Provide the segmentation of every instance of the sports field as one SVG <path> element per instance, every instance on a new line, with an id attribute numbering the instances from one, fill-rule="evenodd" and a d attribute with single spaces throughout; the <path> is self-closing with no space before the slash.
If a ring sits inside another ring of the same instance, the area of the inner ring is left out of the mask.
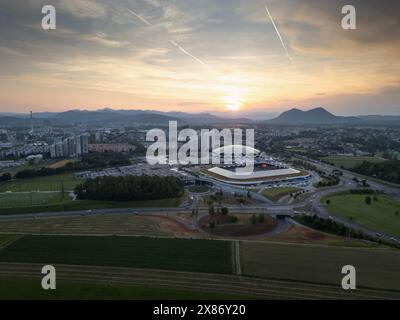
<path id="1" fill-rule="evenodd" d="M 67 174 L 62 174 L 42 177 L 38 177 L 26 179 L 18 179 L 12 180 L 8 182 L 4 182 L 0 184 L 0 192 L 5 192 L 9 191 L 16 192 L 44 191 L 61 191 L 63 185 L 64 190 L 72 190 L 83 180 L 78 178 L 72 173 L 65 173 Z"/>
<path id="2" fill-rule="evenodd" d="M 267 188 L 262 191 L 262 195 L 263 195 L 268 198 L 272 201 L 277 201 L 281 198 L 292 193 L 294 193 L 300 190 L 299 188 L 289 187 L 281 187 L 277 188 Z"/>
<path id="3" fill-rule="evenodd" d="M 231 242 L 223 241 L 199 240 L 163 238 L 127 237 L 96 237 L 74 236 L 25 236 L 0 251 L 0 262 L 18 262 L 87 265 L 128 267 L 188 271 L 218 273 L 232 273 L 231 252 Z"/>
<path id="4" fill-rule="evenodd" d="M 347 169 L 351 169 L 365 161 L 371 162 L 373 163 L 377 163 L 386 161 L 385 159 L 380 157 L 358 156 L 350 156 L 333 155 L 331 156 L 327 156 L 320 159 L 326 162 L 331 163 L 338 167 L 342 167 Z"/>
<path id="5" fill-rule="evenodd" d="M 64 193 L 64 199 L 61 193 L 55 192 L 23 192 L 19 193 L 0 193 L 0 208 L 13 208 L 35 206 L 49 205 L 53 205 L 60 204 L 70 202 L 71 200 L 68 194 Z"/>
<path id="6" fill-rule="evenodd" d="M 375 230 L 395 235 L 400 235 L 400 202 L 383 195 L 377 195 L 377 201 L 372 200 L 371 204 L 368 205 L 365 200 L 368 195 L 348 194 L 338 194 L 333 196 L 325 197 L 322 200 L 324 204 L 329 198 L 330 202 L 327 206 L 328 211 L 337 216 L 342 218 L 351 219 L 355 222 Z M 372 199 L 374 197 L 370 195 Z"/>

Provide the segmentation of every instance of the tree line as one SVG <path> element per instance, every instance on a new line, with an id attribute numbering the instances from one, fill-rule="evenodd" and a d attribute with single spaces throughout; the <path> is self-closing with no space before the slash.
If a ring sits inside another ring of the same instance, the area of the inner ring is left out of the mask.
<path id="1" fill-rule="evenodd" d="M 319 217 L 316 214 L 311 216 L 304 216 L 296 217 L 295 220 L 317 230 L 342 236 L 347 236 L 358 239 L 366 240 L 379 243 L 388 245 L 400 248 L 400 246 L 387 241 L 370 236 L 362 231 L 360 230 L 356 230 L 345 225 L 337 222 L 330 219 L 326 219 Z"/>
<path id="2" fill-rule="evenodd" d="M 95 179 L 89 179 L 75 188 L 75 193 L 79 199 L 84 200 L 127 201 L 152 200 L 156 200 L 168 198 L 176 198 L 181 196 L 184 191 L 183 184 L 177 177 L 141 176 L 124 176 L 120 177 L 99 177 Z"/>
<path id="3" fill-rule="evenodd" d="M 352 169 L 354 171 L 361 174 L 368 176 L 379 178 L 379 179 L 395 183 L 400 183 L 400 160 L 389 160 L 379 163 L 373 163 L 365 161 L 360 164 Z"/>

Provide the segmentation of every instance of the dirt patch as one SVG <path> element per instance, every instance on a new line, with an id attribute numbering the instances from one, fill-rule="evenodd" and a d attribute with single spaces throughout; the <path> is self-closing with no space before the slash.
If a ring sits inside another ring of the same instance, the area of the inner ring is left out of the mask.
<path id="1" fill-rule="evenodd" d="M 269 240 L 283 241 L 301 243 L 307 243 L 314 242 L 327 243 L 334 242 L 340 240 L 344 240 L 341 237 L 324 233 L 322 232 L 312 230 L 298 226 L 291 226 L 289 230 L 286 233 L 278 235 L 272 235 L 265 238 Z"/>
<path id="2" fill-rule="evenodd" d="M 46 166 L 48 168 L 52 168 L 54 169 L 63 167 L 68 163 L 74 162 L 76 160 L 72 160 L 68 159 L 70 160 L 62 160 Z"/>
<path id="3" fill-rule="evenodd" d="M 199 232 L 190 228 L 187 226 L 182 222 L 175 218 L 170 216 L 158 215 L 147 215 L 146 217 L 158 223 L 159 226 L 161 231 L 165 232 L 172 233 L 177 236 L 195 236 L 199 234 Z"/>
<path id="4" fill-rule="evenodd" d="M 255 224 L 251 224 L 251 215 L 235 215 L 239 220 L 235 223 L 228 223 L 228 218 L 224 217 L 213 217 L 209 215 L 202 218 L 199 223 L 200 227 L 206 232 L 213 235 L 217 236 L 226 237 L 243 237 L 260 235 L 265 234 L 275 229 L 278 224 L 277 220 L 269 216 L 264 216 L 264 222 L 259 222 Z M 210 227 L 210 223 L 219 219 L 222 219 L 217 222 L 213 228 Z"/>

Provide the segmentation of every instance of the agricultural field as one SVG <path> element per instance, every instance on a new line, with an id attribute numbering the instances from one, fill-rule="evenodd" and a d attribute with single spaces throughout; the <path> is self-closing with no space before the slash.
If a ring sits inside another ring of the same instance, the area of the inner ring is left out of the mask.
<path id="1" fill-rule="evenodd" d="M 0 251 L 0 262 L 9 262 L 40 263 L 106 266 L 142 268 L 218 273 L 232 273 L 231 252 L 231 243 L 227 241 L 200 240 L 165 238 L 123 237 L 53 236 L 25 236 Z"/>
<path id="2" fill-rule="evenodd" d="M 302 189 L 291 187 L 279 187 L 277 188 L 267 188 L 262 191 L 262 195 L 266 197 L 272 201 L 277 201 L 281 198 L 292 193 L 295 193 L 301 190 Z"/>
<path id="3" fill-rule="evenodd" d="M 377 195 L 377 201 L 372 200 L 371 204 L 367 204 L 365 200 L 367 195 L 351 194 L 337 194 L 331 196 L 322 198 L 322 202 L 326 204 L 327 200 L 329 200 L 329 204 L 327 204 L 328 211 L 339 217 L 350 219 L 355 222 L 375 230 L 395 235 L 400 235 L 400 202 L 384 195 Z M 375 196 L 369 195 L 372 199 Z"/>
<path id="4" fill-rule="evenodd" d="M 105 299 L 110 300 L 132 300 L 136 299 L 145 300 L 173 300 L 177 299 L 192 300 L 199 300 L 210 299 L 223 300 L 246 299 L 248 296 L 238 294 L 203 292 L 195 292 L 194 290 L 169 288 L 170 287 L 155 287 L 141 285 L 120 285 L 89 282 L 81 282 L 61 280 L 57 282 L 57 290 L 51 291 L 42 290 L 38 284 L 39 280 L 29 279 L 12 279 L 0 278 L 0 300 L 13 299 L 38 299 L 42 300 L 49 299 L 81 299 L 100 300 Z"/>
<path id="5" fill-rule="evenodd" d="M 16 193 L 0 193 L 0 208 L 13 208 L 35 206 L 54 205 L 58 204 L 67 203 L 71 201 L 71 199 L 69 195 L 65 193 L 63 198 L 62 194 L 58 192 L 18 192 Z"/>
<path id="6" fill-rule="evenodd" d="M 156 217 L 140 216 L 129 214 L 112 214 L 107 215 L 94 215 L 84 216 L 62 217 L 51 217 L 32 219 L 8 220 L 0 220 L 0 231 L 3 233 L 28 234 L 46 234 L 91 235 L 128 235 L 151 236 L 175 236 L 168 223 L 161 219 L 157 219 Z M 2 235 L 0 235 L 0 244 Z"/>
<path id="7" fill-rule="evenodd" d="M 78 178 L 72 173 L 66 173 L 62 174 L 49 176 L 31 178 L 23 179 L 17 179 L 6 182 L 0 184 L 0 192 L 5 192 L 9 191 L 16 192 L 47 191 L 61 191 L 63 186 L 65 191 L 72 190 L 80 183 L 85 180 Z"/>
<path id="8" fill-rule="evenodd" d="M 331 155 L 333 156 L 322 157 L 321 160 L 326 161 L 324 162 L 330 163 L 338 167 L 342 167 L 346 169 L 351 169 L 365 161 L 367 161 L 373 163 L 377 163 L 387 161 L 383 158 L 379 157 L 357 156 L 349 156 Z"/>
<path id="9" fill-rule="evenodd" d="M 0 248 L 4 245 L 11 241 L 15 239 L 16 237 L 15 235 L 7 234 L 0 234 Z"/>
<path id="10" fill-rule="evenodd" d="M 326 284 L 340 286 L 342 277 L 341 270 L 344 265 L 353 265 L 357 272 L 357 287 L 391 290 L 396 290 L 400 292 L 400 279 L 399 275 L 400 257 L 400 250 L 394 249 L 352 248 L 331 247 L 319 245 L 286 244 L 251 242 L 241 242 L 242 271 L 244 275 L 273 279 L 287 280 Z"/>

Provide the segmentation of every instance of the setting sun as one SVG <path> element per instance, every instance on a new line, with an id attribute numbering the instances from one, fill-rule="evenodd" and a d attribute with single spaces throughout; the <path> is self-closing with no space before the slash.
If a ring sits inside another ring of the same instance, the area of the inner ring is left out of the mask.
<path id="1" fill-rule="evenodd" d="M 232 111 L 239 111 L 242 105 L 241 98 L 241 94 L 237 92 L 231 94 L 225 98 L 225 103 L 226 109 Z"/>

